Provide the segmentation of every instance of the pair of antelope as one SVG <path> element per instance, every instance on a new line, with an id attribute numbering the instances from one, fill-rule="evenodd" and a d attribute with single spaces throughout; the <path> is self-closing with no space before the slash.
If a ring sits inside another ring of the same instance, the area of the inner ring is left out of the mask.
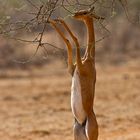
<path id="1" fill-rule="evenodd" d="M 95 61 L 95 43 L 94 28 L 93 23 L 94 19 L 98 19 L 102 18 L 97 16 L 93 14 L 92 13 L 92 8 L 91 10 L 83 11 L 83 10 L 76 13 L 72 16 L 76 19 L 84 21 L 85 24 L 87 28 L 88 36 L 88 42 L 86 50 L 83 58 L 81 58 L 80 53 L 80 46 L 78 41 L 67 25 L 62 19 L 50 20 L 49 21 L 50 23 L 55 29 L 65 42 L 67 48 L 68 58 L 68 70 L 69 72 L 72 76 L 71 99 L 71 106 L 73 114 L 75 119 L 74 128 L 74 140 L 97 140 L 98 138 L 98 126 L 95 114 L 94 115 L 93 106 L 95 87 L 96 78 Z M 64 26 L 64 27 L 68 32 L 72 38 L 75 44 L 76 48 L 76 64 L 73 64 L 72 46 L 68 39 L 67 39 L 62 31 L 58 28 L 57 23 L 59 23 Z"/>

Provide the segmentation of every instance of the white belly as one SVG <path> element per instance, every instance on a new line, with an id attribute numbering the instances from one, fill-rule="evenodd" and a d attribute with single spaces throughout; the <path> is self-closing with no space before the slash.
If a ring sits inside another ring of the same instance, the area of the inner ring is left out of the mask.
<path id="1" fill-rule="evenodd" d="M 81 124 L 85 121 L 86 117 L 86 114 L 83 108 L 82 102 L 81 91 L 81 87 L 79 77 L 77 73 L 75 71 L 72 79 L 71 95 L 71 106 L 73 114 L 77 121 Z"/>

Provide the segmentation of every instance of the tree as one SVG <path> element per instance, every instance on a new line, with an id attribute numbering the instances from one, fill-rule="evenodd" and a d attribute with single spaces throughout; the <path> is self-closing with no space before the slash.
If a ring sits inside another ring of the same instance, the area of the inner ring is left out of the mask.
<path id="1" fill-rule="evenodd" d="M 81 9 L 88 9 L 92 7 L 94 7 L 94 11 L 93 12 L 106 18 L 105 19 L 104 21 L 99 20 L 98 23 L 102 28 L 108 32 L 109 32 L 105 25 L 105 20 L 109 18 L 111 18 L 111 20 L 113 20 L 112 18 L 123 11 L 124 11 L 125 14 L 128 20 L 132 23 L 137 23 L 140 21 L 136 22 L 134 20 L 129 17 L 128 6 L 128 1 L 126 0 L 35 0 L 33 1 L 29 0 L 19 1 L 13 0 L 9 0 L 10 4 L 16 5 L 17 9 L 15 10 L 19 11 L 20 19 L 19 16 L 15 17 L 16 14 L 12 11 L 11 10 L 11 14 L 6 13 L 5 9 L 4 8 L 5 14 L 7 16 L 3 16 L 0 21 L 0 34 L 11 39 L 14 39 L 18 41 L 27 42 L 35 44 L 37 47 L 35 52 L 26 62 L 30 61 L 37 53 L 40 47 L 44 48 L 44 51 L 46 51 L 46 46 L 50 46 L 56 49 L 63 50 L 62 48 L 53 45 L 47 42 L 43 42 L 44 33 L 46 32 L 46 28 L 48 28 L 49 24 L 48 20 L 51 18 L 56 18 L 60 17 L 64 19 L 66 18 L 70 18 L 75 12 Z M 37 34 L 33 40 L 29 40 L 23 39 L 23 37 L 19 38 L 16 36 L 19 36 L 19 33 L 27 31 L 27 32 L 31 32 L 34 30 L 38 30 Z M 2 2 L 2 5 L 6 5 L 6 2 Z M 102 37 L 102 38 L 97 41 L 99 41 L 105 38 L 105 36 Z"/>

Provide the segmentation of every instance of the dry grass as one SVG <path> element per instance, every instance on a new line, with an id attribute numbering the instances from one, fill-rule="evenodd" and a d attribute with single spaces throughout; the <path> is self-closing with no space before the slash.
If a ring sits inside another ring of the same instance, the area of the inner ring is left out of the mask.
<path id="1" fill-rule="evenodd" d="M 63 64 L 59 62 L 55 62 L 55 64 L 51 64 L 42 68 L 32 68 L 29 70 L 7 70 L 1 74 L 0 83 L 0 139 L 5 140 L 61 140 L 65 138 L 67 140 L 73 140 L 72 131 L 73 117 L 71 112 L 70 105 L 70 83 L 71 79 L 66 70 Z M 96 113 L 100 129 L 100 133 L 99 140 L 139 140 L 140 136 L 140 110 L 140 95 L 139 97 L 140 89 L 140 67 L 139 63 L 132 62 L 122 66 L 97 65 L 97 69 L 98 75 L 96 87 L 96 95 L 94 108 Z"/>

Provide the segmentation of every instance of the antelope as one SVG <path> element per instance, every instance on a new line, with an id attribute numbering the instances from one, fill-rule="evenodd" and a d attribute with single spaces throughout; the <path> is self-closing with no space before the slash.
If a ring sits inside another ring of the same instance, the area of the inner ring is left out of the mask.
<path id="1" fill-rule="evenodd" d="M 93 25 L 94 19 L 104 19 L 92 13 L 93 9 L 92 7 L 90 10 L 82 10 L 78 12 L 77 12 L 73 15 L 73 19 L 80 20 L 85 23 L 87 30 L 87 34 L 88 38 L 87 43 L 87 47 L 84 55 L 82 59 L 80 52 L 80 46 L 78 40 L 74 35 L 64 20 L 61 19 L 49 20 L 49 22 L 54 28 L 62 38 L 65 43 L 67 48 L 68 60 L 68 70 L 69 72 L 72 76 L 71 97 L 71 106 L 73 115 L 75 119 L 73 131 L 74 131 L 74 140 L 97 140 L 98 138 L 98 126 L 95 114 L 93 108 L 95 89 L 96 76 L 95 61 L 95 40 L 94 27 Z M 64 33 L 61 31 L 57 25 L 57 23 L 60 23 L 70 35 L 72 38 L 75 44 L 76 48 L 76 63 L 74 64 L 73 62 L 72 45 L 69 40 L 65 37 Z"/>

